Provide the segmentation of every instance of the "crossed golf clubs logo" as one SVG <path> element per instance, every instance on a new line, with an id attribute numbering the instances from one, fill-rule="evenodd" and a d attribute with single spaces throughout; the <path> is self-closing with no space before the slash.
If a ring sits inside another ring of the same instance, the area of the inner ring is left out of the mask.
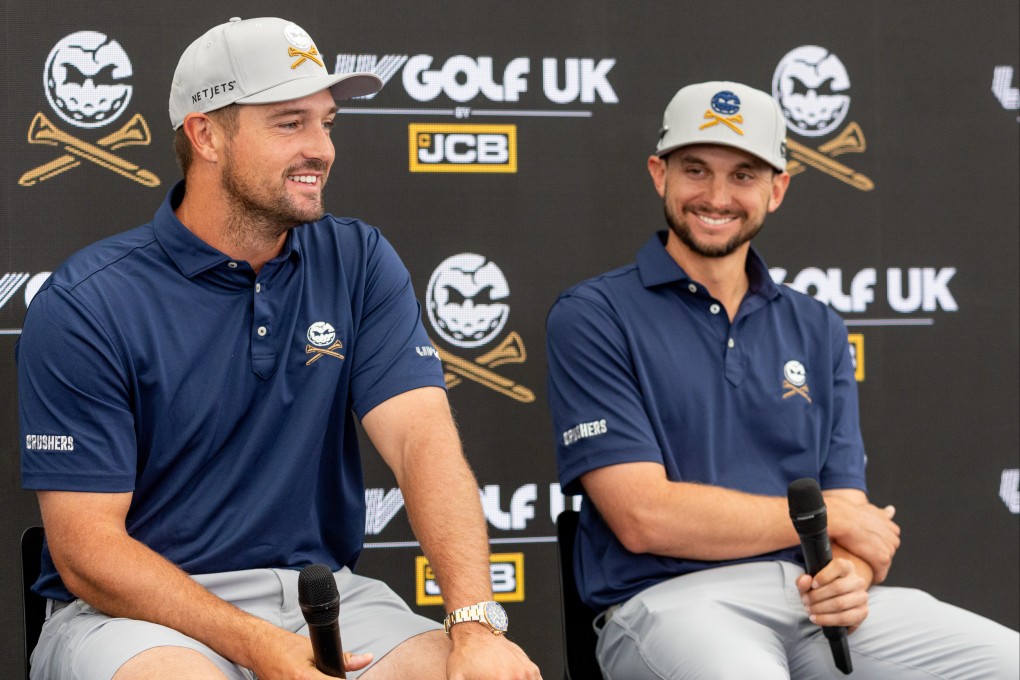
<path id="1" fill-rule="evenodd" d="M 291 69 L 296 69 L 307 60 L 313 61 L 320 66 L 324 66 L 323 62 L 318 57 L 319 54 L 314 44 L 309 50 L 302 50 L 295 47 L 288 47 L 288 55 L 292 57 L 295 56 L 301 56 L 291 65 Z"/>
<path id="2" fill-rule="evenodd" d="M 812 400 L 809 395 L 809 386 L 806 384 L 799 386 L 795 385 L 788 380 L 783 380 L 783 386 L 784 390 L 788 390 L 782 395 L 784 400 L 795 395 L 798 395 L 806 399 L 808 403 L 812 403 Z"/>
<path id="3" fill-rule="evenodd" d="M 316 347 L 310 344 L 306 344 L 305 353 L 315 355 L 306 362 L 306 366 L 310 365 L 325 355 L 331 356 L 340 360 L 344 360 L 345 356 L 333 350 L 344 348 L 342 342 L 338 340 L 328 347 Z"/>
<path id="4" fill-rule="evenodd" d="M 856 122 L 850 122 L 837 136 L 814 149 L 787 137 L 788 153 L 791 159 L 787 165 L 787 171 L 791 176 L 802 172 L 809 166 L 821 171 L 862 191 L 871 191 L 875 186 L 870 178 L 835 160 L 834 157 L 846 153 L 859 153 L 865 151 L 866 144 L 862 130 Z"/>
<path id="5" fill-rule="evenodd" d="M 472 361 L 460 357 L 444 349 L 436 348 L 444 365 L 446 385 L 449 389 L 461 383 L 463 379 L 471 380 L 504 395 L 524 403 L 535 402 L 535 396 L 532 390 L 514 381 L 491 370 L 500 365 L 508 363 L 523 363 L 527 357 L 523 341 L 517 331 L 511 331 L 509 335 L 494 349 Z"/>
<path id="6" fill-rule="evenodd" d="M 739 135 L 743 136 L 744 132 L 736 124 L 743 124 L 742 114 L 737 114 L 732 116 L 726 117 L 717 114 L 710 110 L 705 110 L 704 118 L 711 121 L 700 126 L 699 131 L 719 124 L 724 124 Z"/>
<path id="7" fill-rule="evenodd" d="M 143 117 L 137 113 L 118 130 L 100 139 L 95 145 L 77 138 L 54 125 L 43 113 L 39 111 L 30 123 L 27 140 L 31 144 L 43 144 L 62 147 L 66 153 L 23 174 L 19 180 L 21 186 L 29 187 L 79 166 L 82 159 L 89 161 L 148 187 L 158 187 L 161 180 L 154 174 L 109 151 L 131 145 L 147 145 L 151 143 L 151 134 Z"/>

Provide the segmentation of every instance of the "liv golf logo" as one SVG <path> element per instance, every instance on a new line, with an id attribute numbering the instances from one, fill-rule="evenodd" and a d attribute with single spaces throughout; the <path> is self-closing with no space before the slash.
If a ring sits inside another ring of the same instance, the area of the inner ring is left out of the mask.
<path id="1" fill-rule="evenodd" d="M 503 61 L 490 56 L 473 56 L 461 54 L 438 58 L 428 54 L 338 54 L 335 63 L 336 73 L 372 71 L 387 85 L 381 92 L 363 97 L 339 109 L 338 113 L 385 114 L 415 116 L 449 116 L 461 120 L 497 116 L 504 118 L 591 118 L 596 106 L 616 104 L 619 100 L 610 79 L 616 58 L 534 58 L 522 56 Z M 514 124 L 451 124 L 412 122 L 407 127 L 409 171 L 413 173 L 518 173 L 518 126 Z M 384 103 L 370 108 L 359 105 L 377 97 Z"/>
<path id="2" fill-rule="evenodd" d="M 28 306 L 34 296 L 49 277 L 51 272 L 44 272 L 33 275 L 25 272 L 6 272 L 0 276 L 0 335 L 19 334 L 21 321 Z M 16 301 L 23 300 L 23 306 Z"/>

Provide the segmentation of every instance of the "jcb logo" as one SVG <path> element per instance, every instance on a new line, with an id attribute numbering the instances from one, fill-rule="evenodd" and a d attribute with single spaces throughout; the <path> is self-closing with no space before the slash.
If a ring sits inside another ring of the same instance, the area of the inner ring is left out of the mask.
<path id="1" fill-rule="evenodd" d="M 865 346 L 864 335 L 859 333 L 849 333 L 848 337 L 852 362 L 855 370 L 854 374 L 856 382 L 863 382 L 865 378 Z"/>
<path id="2" fill-rule="evenodd" d="M 524 553 L 490 554 L 490 574 L 494 599 L 500 602 L 524 602 Z M 417 556 L 416 561 L 416 601 L 418 606 L 439 605 L 443 603 L 442 595 L 435 579 L 435 575 L 425 556 Z"/>
<path id="3" fill-rule="evenodd" d="M 492 172 L 517 173 L 517 142 L 515 125 L 427 124 L 410 124 L 408 129 L 409 147 L 409 167 L 411 172 Z"/>

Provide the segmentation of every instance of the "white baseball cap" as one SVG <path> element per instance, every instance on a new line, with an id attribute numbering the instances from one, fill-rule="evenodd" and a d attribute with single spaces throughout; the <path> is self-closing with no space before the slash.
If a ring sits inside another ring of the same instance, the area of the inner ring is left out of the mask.
<path id="1" fill-rule="evenodd" d="M 169 101 L 169 115 L 174 130 L 181 126 L 186 115 L 193 112 L 205 113 L 234 103 L 261 104 L 294 100 L 328 88 L 336 101 L 371 94 L 382 89 L 383 81 L 373 73 L 363 72 L 330 74 L 325 65 L 324 58 L 307 32 L 292 22 L 277 18 L 259 18 L 244 20 L 236 17 L 209 30 L 184 51 L 174 75 Z"/>
<path id="2" fill-rule="evenodd" d="M 723 81 L 714 81 L 686 86 L 679 90 L 666 108 L 655 154 L 661 157 L 682 146 L 697 144 L 717 144 L 741 149 L 763 160 L 781 172 L 786 168 L 786 125 L 780 107 L 769 94 L 742 84 Z"/>

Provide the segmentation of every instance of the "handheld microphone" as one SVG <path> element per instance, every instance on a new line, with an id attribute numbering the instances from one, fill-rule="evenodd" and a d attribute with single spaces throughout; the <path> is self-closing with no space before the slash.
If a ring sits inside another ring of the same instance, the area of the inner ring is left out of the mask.
<path id="1" fill-rule="evenodd" d="M 300 572 L 298 584 L 298 600 L 303 615 L 308 625 L 309 634 L 313 650 L 316 669 L 330 677 L 346 678 L 338 625 L 339 603 L 339 595 L 335 579 L 328 566 L 321 564 L 313 564 L 306 567 Z"/>
<path id="2" fill-rule="evenodd" d="M 827 531 L 827 513 L 823 497 L 817 482 L 809 477 L 793 481 L 788 488 L 788 497 L 790 516 L 795 529 L 799 536 L 808 574 L 814 576 L 832 560 L 831 546 Z M 822 627 L 823 633 L 828 640 L 836 667 L 846 675 L 852 672 L 846 627 Z"/>

